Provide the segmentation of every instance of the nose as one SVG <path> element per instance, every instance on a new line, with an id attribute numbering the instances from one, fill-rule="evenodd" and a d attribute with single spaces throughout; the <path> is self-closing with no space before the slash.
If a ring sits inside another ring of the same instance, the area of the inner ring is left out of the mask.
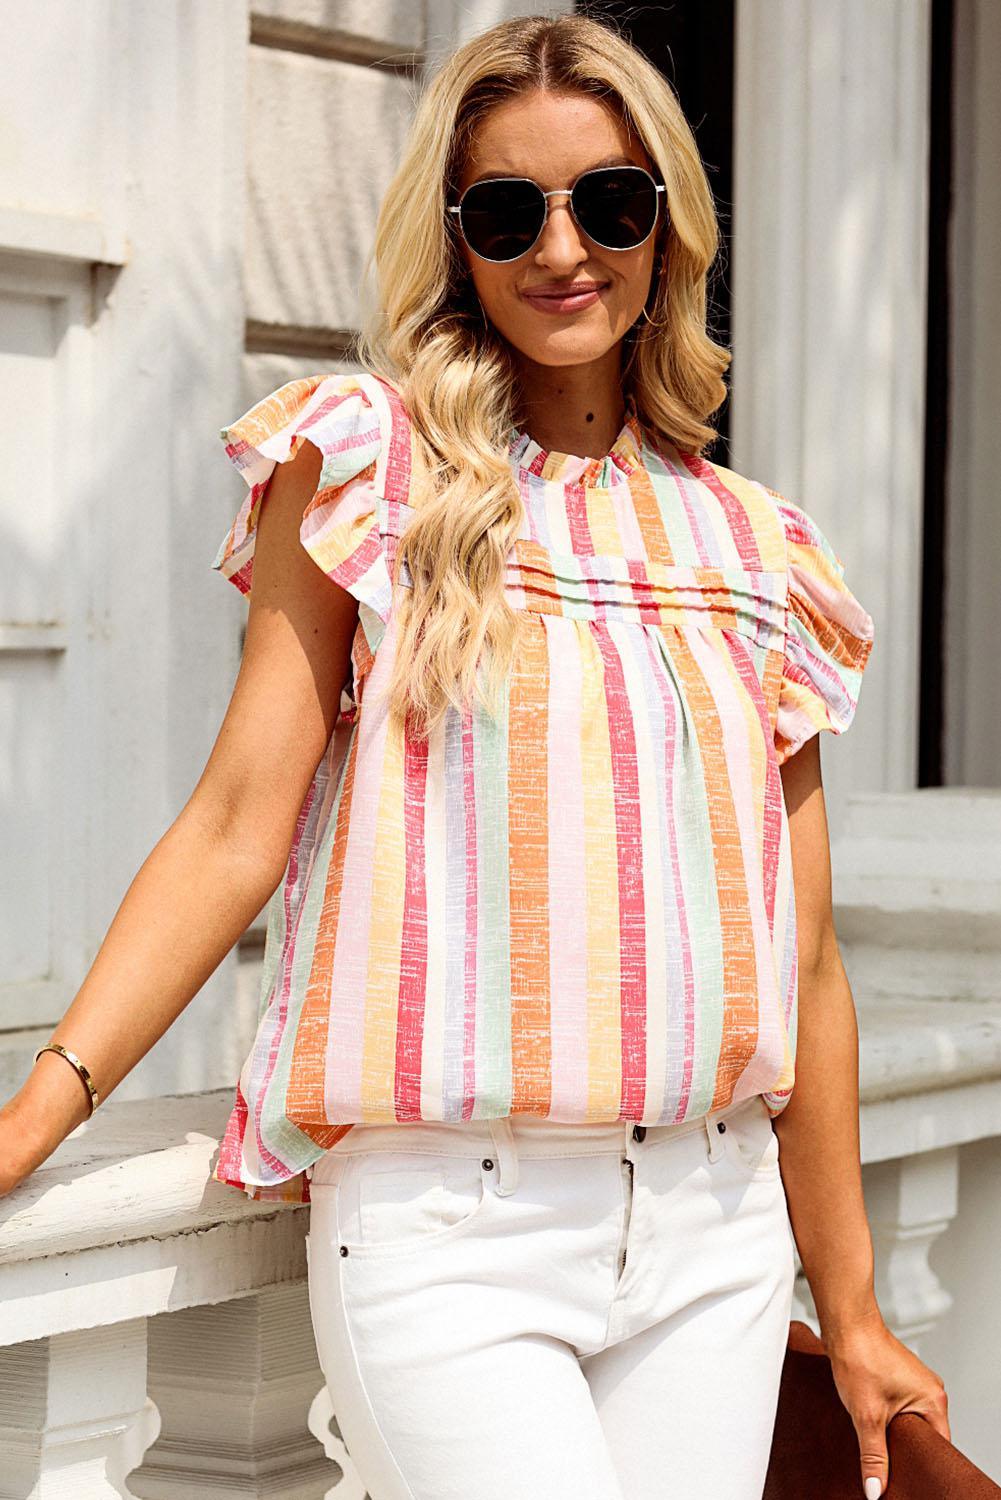
<path id="1" fill-rule="evenodd" d="M 558 274 L 565 274 L 588 257 L 588 251 L 582 240 L 570 208 L 570 193 L 550 198 L 548 216 L 536 248 L 536 259 L 539 264 L 547 266 Z"/>

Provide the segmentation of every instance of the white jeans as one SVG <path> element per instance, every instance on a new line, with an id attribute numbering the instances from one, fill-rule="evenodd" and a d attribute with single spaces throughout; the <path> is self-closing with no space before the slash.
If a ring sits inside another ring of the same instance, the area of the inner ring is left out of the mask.
<path id="1" fill-rule="evenodd" d="M 487 1121 L 354 1126 L 312 1169 L 308 1252 L 310 1306 L 318 1354 L 344 1444 L 372 1500 L 753 1500 L 761 1500 L 791 1310 L 795 1251 L 778 1160 L 778 1140 L 760 1096 L 693 1121 L 637 1129 L 630 1124 L 562 1124 L 525 1115 Z"/>

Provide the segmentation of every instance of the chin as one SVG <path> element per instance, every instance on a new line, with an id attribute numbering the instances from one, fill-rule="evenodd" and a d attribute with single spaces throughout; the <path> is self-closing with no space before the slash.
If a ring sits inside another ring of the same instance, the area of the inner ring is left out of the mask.
<path id="1" fill-rule="evenodd" d="M 552 366 L 568 366 L 588 363 L 602 358 L 618 340 L 608 335 L 607 328 L 600 337 L 590 337 L 579 331 L 569 327 L 554 331 L 544 338 L 537 336 L 511 336 L 501 331 L 507 342 L 520 354 L 538 364 Z"/>

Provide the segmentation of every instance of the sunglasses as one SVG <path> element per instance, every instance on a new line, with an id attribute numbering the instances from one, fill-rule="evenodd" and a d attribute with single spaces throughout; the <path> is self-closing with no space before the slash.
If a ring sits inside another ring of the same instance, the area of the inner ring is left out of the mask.
<path id="1" fill-rule="evenodd" d="M 632 165 L 591 169 L 578 177 L 571 188 L 546 192 L 531 179 L 515 177 L 487 179 L 468 186 L 457 204 L 448 206 L 448 212 L 457 216 L 460 231 L 469 249 L 481 259 L 501 264 L 519 258 L 535 245 L 547 223 L 550 197 L 569 194 L 569 209 L 579 229 L 598 246 L 612 250 L 631 250 L 644 243 L 652 233 L 658 218 L 659 194 L 667 191 L 644 168 Z"/>

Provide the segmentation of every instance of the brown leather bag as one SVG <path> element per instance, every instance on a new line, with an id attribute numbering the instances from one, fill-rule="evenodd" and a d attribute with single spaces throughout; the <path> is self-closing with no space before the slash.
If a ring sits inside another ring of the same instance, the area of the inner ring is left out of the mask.
<path id="1" fill-rule="evenodd" d="M 819 1339 L 805 1323 L 792 1321 L 783 1370 L 773 1444 L 763 1500 L 862 1500 L 862 1487 L 857 1438 L 853 1424 L 838 1395 L 827 1356 Z M 915 1413 L 901 1413 L 888 1426 L 890 1480 L 884 1500 L 1001 1500 L 1001 1488 Z"/>

